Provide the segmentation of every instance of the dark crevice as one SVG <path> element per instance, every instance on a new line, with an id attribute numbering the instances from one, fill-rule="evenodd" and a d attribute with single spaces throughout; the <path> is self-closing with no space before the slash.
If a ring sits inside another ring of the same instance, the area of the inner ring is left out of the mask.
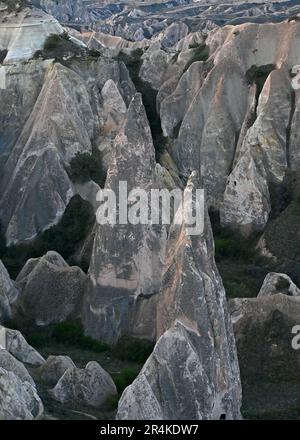
<path id="1" fill-rule="evenodd" d="M 294 90 L 292 90 L 291 93 L 291 108 L 288 125 L 286 131 L 286 153 L 287 165 L 289 169 L 290 167 L 290 149 L 291 133 L 292 125 L 296 107 L 296 94 Z"/>
<path id="2" fill-rule="evenodd" d="M 140 78 L 139 74 L 142 63 L 143 49 L 138 49 L 130 55 L 123 53 L 119 55 L 118 59 L 124 62 L 130 74 L 132 80 L 138 92 L 141 93 L 143 102 L 151 131 L 154 146 L 156 154 L 156 161 L 159 162 L 161 154 L 166 150 L 166 139 L 163 135 L 160 117 L 157 111 L 156 105 L 157 91 L 152 89 L 151 85 Z"/>

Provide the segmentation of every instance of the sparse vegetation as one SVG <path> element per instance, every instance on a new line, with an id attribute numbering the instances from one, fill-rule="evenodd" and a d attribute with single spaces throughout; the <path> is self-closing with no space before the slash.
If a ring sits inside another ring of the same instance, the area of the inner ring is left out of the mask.
<path id="1" fill-rule="evenodd" d="M 144 339 L 128 338 L 122 338 L 118 343 L 113 350 L 114 355 L 119 359 L 124 360 L 131 361 L 144 364 L 152 352 L 155 345 L 150 341 Z"/>
<path id="2" fill-rule="evenodd" d="M 283 278 L 279 278 L 279 280 L 277 282 L 276 287 L 279 291 L 283 291 L 283 292 L 289 289 L 290 285 L 290 283 L 287 279 Z"/>
<path id="3" fill-rule="evenodd" d="M 210 215 L 214 233 L 215 245 L 215 254 L 216 262 L 222 278 L 228 298 L 243 297 L 255 297 L 258 293 L 266 275 L 269 271 L 269 268 L 264 266 L 264 261 L 258 256 L 255 250 L 256 240 L 247 240 L 237 234 L 225 229 L 220 226 L 219 214 L 214 210 Z"/>
<path id="4" fill-rule="evenodd" d="M 88 336 L 84 335 L 84 331 L 82 326 L 80 323 L 70 322 L 64 322 L 56 325 L 53 329 L 52 337 L 58 342 L 85 350 L 89 350 L 98 353 L 109 350 L 107 345 L 95 340 Z"/>
<path id="5" fill-rule="evenodd" d="M 204 43 L 199 44 L 195 43 L 192 48 L 193 50 L 193 55 L 190 60 L 185 67 L 184 72 L 188 70 L 189 68 L 193 63 L 198 61 L 207 62 L 209 57 L 209 46 L 208 46 Z"/>
<path id="6" fill-rule="evenodd" d="M 256 84 L 257 88 L 256 95 L 257 100 L 259 96 L 268 77 L 272 71 L 276 69 L 276 66 L 272 64 L 267 64 L 269 65 L 259 66 L 253 65 L 246 73 L 246 79 L 249 85 L 251 85 Z"/>
<path id="7" fill-rule="evenodd" d="M 44 50 L 47 51 L 51 51 L 57 48 L 62 45 L 65 41 L 70 41 L 70 37 L 67 32 L 63 32 L 62 34 L 51 34 L 46 40 L 44 44 Z"/>
<path id="8" fill-rule="evenodd" d="M 146 83 L 139 77 L 139 73 L 142 62 L 141 58 L 144 53 L 142 49 L 138 49 L 133 52 L 131 56 L 123 53 L 119 54 L 119 59 L 125 63 L 130 73 L 131 78 L 136 87 L 137 91 L 141 93 L 143 102 L 149 123 L 152 135 L 154 147 L 155 147 L 157 161 L 159 161 L 160 155 L 165 151 L 166 145 L 166 138 L 164 138 L 161 127 L 160 117 L 159 116 L 156 109 L 156 103 L 157 91 L 153 90 L 150 84 Z"/>
<path id="9" fill-rule="evenodd" d="M 119 373 L 112 374 L 112 377 L 116 386 L 119 396 L 124 391 L 126 387 L 130 385 L 135 379 L 139 373 L 140 369 L 131 367 L 126 367 Z"/>
<path id="10" fill-rule="evenodd" d="M 103 168 L 102 163 L 101 156 L 98 151 L 93 151 L 93 154 L 87 153 L 77 153 L 75 157 L 71 160 L 70 165 L 70 172 L 71 178 L 74 182 L 78 182 L 83 183 L 92 180 L 99 184 L 100 187 L 104 187 L 106 178 L 106 174 Z"/>
<path id="11" fill-rule="evenodd" d="M 38 51 L 34 54 L 34 58 L 40 58 L 47 59 L 52 58 L 64 64 L 71 58 L 81 56 L 90 52 L 88 51 L 77 44 L 71 40 L 71 38 L 67 32 L 63 32 L 62 34 L 53 34 L 49 35 L 44 44 L 43 49 Z"/>

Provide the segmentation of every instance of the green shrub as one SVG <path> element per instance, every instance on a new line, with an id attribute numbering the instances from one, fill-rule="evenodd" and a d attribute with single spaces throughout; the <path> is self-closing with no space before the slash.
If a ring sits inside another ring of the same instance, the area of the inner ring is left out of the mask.
<path id="1" fill-rule="evenodd" d="M 106 174 L 103 169 L 100 153 L 94 151 L 92 154 L 88 153 L 77 153 L 75 157 L 71 160 L 70 165 L 70 172 L 71 178 L 74 182 L 78 182 L 83 183 L 92 180 L 99 184 L 102 187 L 104 187 L 106 178 Z"/>
<path id="2" fill-rule="evenodd" d="M 122 338 L 114 348 L 113 351 L 114 356 L 120 359 L 139 363 L 144 364 L 153 351 L 154 345 L 152 342 L 144 339 L 130 338 Z"/>
<path id="3" fill-rule="evenodd" d="M 290 286 L 290 283 L 287 279 L 283 278 L 279 278 L 277 282 L 276 287 L 279 291 L 284 291 L 288 290 Z"/>
<path id="4" fill-rule="evenodd" d="M 228 258 L 232 258 L 239 257 L 241 253 L 241 248 L 238 242 L 235 240 L 231 238 L 217 238 L 215 241 L 215 251 L 216 259 Z"/>
<path id="5" fill-rule="evenodd" d="M 67 32 L 63 32 L 62 34 L 53 34 L 49 35 L 44 44 L 44 50 L 47 51 L 51 51 L 57 48 L 65 41 L 70 41 L 70 37 Z"/>
<path id="6" fill-rule="evenodd" d="M 90 49 L 89 51 L 89 55 L 92 57 L 98 58 L 102 55 L 101 54 L 98 50 L 94 49 Z"/>
<path id="7" fill-rule="evenodd" d="M 84 331 L 82 325 L 77 323 L 71 322 L 65 322 L 55 325 L 52 335 L 53 339 L 57 342 L 70 346 L 76 347 L 84 350 L 88 350 L 99 353 L 109 350 L 108 349 L 107 345 L 95 340 L 88 336 L 84 335 Z"/>
<path id="8" fill-rule="evenodd" d="M 111 375 L 113 379 L 117 389 L 119 395 L 122 394 L 126 387 L 130 385 L 135 379 L 138 375 L 140 370 L 137 368 L 130 367 L 126 367 L 119 373 L 114 373 Z"/>

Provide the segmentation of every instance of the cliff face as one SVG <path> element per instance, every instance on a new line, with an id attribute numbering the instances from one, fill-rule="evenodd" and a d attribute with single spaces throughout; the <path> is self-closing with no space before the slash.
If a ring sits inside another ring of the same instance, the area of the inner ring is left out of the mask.
<path id="1" fill-rule="evenodd" d="M 4 61 L 5 65 L 16 61 L 25 60 L 31 58 L 37 50 L 42 49 L 47 37 L 51 34 L 60 34 L 64 31 L 59 23 L 54 17 L 47 14 L 40 10 L 36 9 L 23 8 L 7 14 L 6 10 L 0 11 L 0 51 L 8 51 Z"/>
<path id="2" fill-rule="evenodd" d="M 172 225 L 169 237 L 161 290 L 158 301 L 157 322 L 157 334 L 158 340 L 153 352 L 137 379 L 125 391 L 120 400 L 117 419 L 160 419 L 164 420 L 189 419 L 236 419 L 240 417 L 241 394 L 239 371 L 232 328 L 226 302 L 224 289 L 214 261 L 214 249 L 208 214 L 206 213 L 203 234 L 190 237 L 187 226 L 187 213 L 180 207 L 174 218 L 178 216 L 183 218 L 182 225 Z M 193 191 L 200 185 L 194 172 L 188 182 L 185 193 Z"/>

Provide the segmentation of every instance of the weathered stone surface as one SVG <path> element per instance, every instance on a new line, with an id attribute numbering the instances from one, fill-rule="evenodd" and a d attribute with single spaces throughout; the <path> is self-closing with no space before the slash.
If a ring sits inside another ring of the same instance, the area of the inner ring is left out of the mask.
<path id="1" fill-rule="evenodd" d="M 43 413 L 43 405 L 34 388 L 29 382 L 22 382 L 13 372 L 9 372 L 0 367 L 0 420 L 33 420 L 41 417 Z"/>
<path id="2" fill-rule="evenodd" d="M 7 50 L 8 52 L 4 62 L 7 63 L 11 63 L 22 60 L 27 60 L 32 57 L 37 50 L 41 50 L 48 36 L 52 34 L 60 34 L 63 32 L 63 28 L 56 19 L 40 10 L 36 9 L 23 8 L 21 11 L 15 12 L 8 14 L 6 10 L 0 12 L 0 50 Z"/>
<path id="3" fill-rule="evenodd" d="M 91 140 L 94 128 L 94 118 L 88 91 L 82 79 L 74 72 L 58 63 L 49 67 L 44 84 L 32 111 L 6 163 L 0 184 L 1 191 L 0 214 L 8 244 L 34 238 L 37 233 L 58 222 L 74 193 L 74 189 L 66 170 L 66 166 L 77 152 L 91 152 Z"/>
<path id="4" fill-rule="evenodd" d="M 152 307 L 152 301 L 148 302 L 149 297 L 159 292 L 161 280 L 161 262 L 163 258 L 166 236 L 165 228 L 148 225 L 115 224 L 97 225 L 89 273 L 91 282 L 90 288 L 84 302 L 83 319 L 86 332 L 93 337 L 113 345 L 122 335 L 129 335 L 134 336 L 133 328 L 139 327 L 139 336 L 152 338 L 155 325 L 155 316 L 147 315 L 147 321 L 152 318 L 152 326 L 146 325 L 143 331 L 143 319 L 135 323 L 134 318 L 136 307 L 140 310 L 141 302 L 145 297 L 145 302 Z M 113 190 L 118 198 L 120 181 L 127 182 L 128 193 L 134 188 L 140 188 L 147 191 L 158 186 L 155 170 L 155 157 L 150 130 L 140 95 L 138 93 L 130 104 L 125 124 L 116 140 L 105 188 Z"/>
<path id="5" fill-rule="evenodd" d="M 187 213 L 181 207 L 175 216 L 182 219 L 182 224 L 174 224 L 170 230 L 167 255 L 161 292 L 158 304 L 157 329 L 158 340 L 154 350 L 136 380 L 125 391 L 120 400 L 117 419 L 217 419 L 222 418 L 235 419 L 240 417 L 241 392 L 235 344 L 223 286 L 214 261 L 213 239 L 208 217 L 206 212 L 204 231 L 199 235 L 190 235 L 187 226 Z M 195 190 L 198 184 L 194 173 L 188 183 L 185 193 Z"/>
<path id="6" fill-rule="evenodd" d="M 218 206 L 222 197 L 225 188 L 227 177 L 230 172 L 235 150 L 237 134 L 241 128 L 247 109 L 248 89 L 243 70 L 237 62 L 228 59 L 217 64 L 210 72 L 199 90 L 189 94 L 192 99 L 182 120 L 177 140 L 172 147 L 171 153 L 182 175 L 188 177 L 194 168 L 198 170 L 203 178 L 204 186 L 207 192 L 209 205 Z M 236 97 L 236 90 L 239 90 L 239 98 Z M 199 85 L 198 80 L 194 85 Z"/>
<path id="7" fill-rule="evenodd" d="M 63 375 L 69 368 L 75 368 L 75 365 L 70 357 L 66 356 L 49 356 L 44 364 L 39 368 L 38 373 L 40 377 L 41 381 L 51 386 L 55 386 L 59 380 Z"/>
<path id="8" fill-rule="evenodd" d="M 143 62 L 141 67 L 139 73 L 140 78 L 151 86 L 154 90 L 158 90 L 163 83 L 168 64 L 172 57 L 172 54 L 166 52 L 160 48 L 160 44 L 161 43 L 157 42 L 152 44 L 152 45 L 148 50 L 143 56 Z"/>
<path id="9" fill-rule="evenodd" d="M 182 39 L 187 36 L 187 35 L 189 31 L 188 27 L 185 23 L 181 22 L 175 22 L 166 28 L 166 29 L 162 34 L 160 41 L 161 43 L 162 48 L 169 48 L 173 46 L 179 42 Z"/>
<path id="10" fill-rule="evenodd" d="M 67 369 L 66 371 L 52 391 L 53 396 L 59 401 L 63 403 L 83 404 L 99 408 L 107 399 L 109 397 L 117 394 L 116 388 L 110 376 L 98 363 L 93 361 L 88 363 L 85 369 L 79 369 L 75 367 Z"/>
<path id="11" fill-rule="evenodd" d="M 291 109 L 291 86 L 289 72 L 284 64 L 280 69 L 273 71 L 269 76 L 262 91 L 258 104 L 256 121 L 248 131 L 243 143 L 236 165 L 229 177 L 224 196 L 224 204 L 222 209 L 221 218 L 223 225 L 235 228 L 239 228 L 241 233 L 248 234 L 258 231 L 262 231 L 267 223 L 271 207 L 268 185 L 270 183 L 281 183 L 284 177 L 288 160 L 286 146 L 286 141 Z"/>
<path id="12" fill-rule="evenodd" d="M 300 296 L 300 290 L 293 282 L 288 275 L 281 273 L 269 273 L 266 277 L 257 297 L 261 297 L 273 295 L 280 293 L 286 294 L 292 296 Z"/>
<path id="13" fill-rule="evenodd" d="M 165 136 L 171 136 L 175 127 L 181 124 L 184 116 L 187 111 L 189 106 L 195 95 L 202 85 L 205 78 L 205 68 L 203 62 L 195 62 L 190 67 L 181 77 L 174 92 L 172 93 L 162 101 L 160 109 L 161 123 L 162 129 Z"/>
<path id="14" fill-rule="evenodd" d="M 61 322 L 68 319 L 74 319 L 79 318 L 83 296 L 86 286 L 87 277 L 81 269 L 77 267 L 70 267 L 63 259 L 60 255 L 55 252 L 49 252 L 41 258 L 28 260 L 26 264 L 17 278 L 17 284 L 21 290 L 17 301 L 15 302 L 13 314 L 21 319 L 34 322 L 38 325 L 46 325 Z"/>
<path id="15" fill-rule="evenodd" d="M 21 362 L 28 365 L 36 367 L 42 365 L 45 361 L 43 357 L 32 347 L 28 343 L 20 332 L 16 330 L 10 329 L 0 326 L 0 345 L 10 353 L 17 359 Z"/>
<path id="16" fill-rule="evenodd" d="M 0 347 L 0 368 L 5 370 L 8 372 L 13 372 L 21 381 L 22 383 L 27 382 L 33 386 L 34 387 L 36 386 L 35 385 L 34 381 L 27 370 L 24 365 L 12 356 L 8 351 L 3 348 Z"/>
<path id="17" fill-rule="evenodd" d="M 0 261 L 0 324 L 8 320 L 11 316 L 11 310 L 10 303 L 17 298 L 18 292 L 7 271 L 1 260 Z"/>
<path id="18" fill-rule="evenodd" d="M 292 332 L 294 326 L 299 326 L 300 308 L 300 301 L 298 296 L 291 296 L 279 293 L 262 296 L 255 298 L 237 298 L 229 301 L 238 354 L 243 390 L 243 409 L 245 417 L 258 418 L 284 418 L 290 414 L 296 414 L 299 407 L 299 351 L 293 348 L 292 342 L 296 334 Z"/>

